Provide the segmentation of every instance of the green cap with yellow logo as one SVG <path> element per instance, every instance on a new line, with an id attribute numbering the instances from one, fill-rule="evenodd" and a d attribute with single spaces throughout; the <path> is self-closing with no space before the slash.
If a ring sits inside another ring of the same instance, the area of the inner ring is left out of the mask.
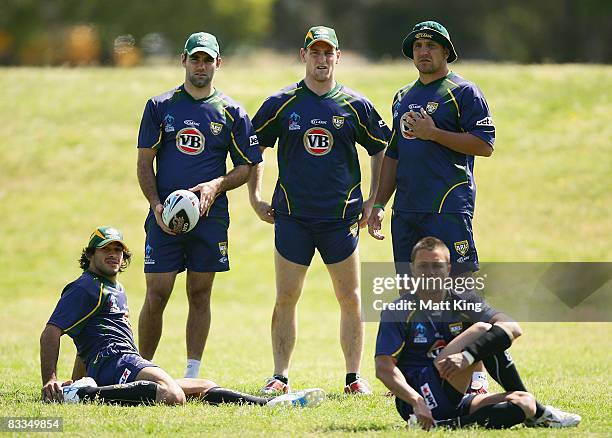
<path id="1" fill-rule="evenodd" d="M 128 251 L 128 247 L 123 240 L 123 234 L 117 229 L 111 226 L 102 226 L 95 229 L 92 233 L 89 240 L 87 247 L 90 248 L 102 248 L 109 244 L 113 242 L 119 242 L 123 247 L 125 251 Z"/>
<path id="2" fill-rule="evenodd" d="M 303 49 L 307 49 L 313 44 L 319 41 L 322 41 L 332 46 L 333 48 L 338 49 L 339 45 L 335 30 L 332 28 L 324 26 L 312 26 L 309 30 L 305 37 Z"/>
<path id="3" fill-rule="evenodd" d="M 186 41 L 183 53 L 189 56 L 194 53 L 202 51 L 208 54 L 215 59 L 220 55 L 220 51 L 218 42 L 215 36 L 211 34 L 203 32 L 199 32 L 191 35 L 189 37 Z"/>
<path id="4" fill-rule="evenodd" d="M 413 44 L 415 40 L 422 38 L 431 39 L 441 44 L 449 50 L 449 56 L 446 62 L 451 63 L 457 59 L 457 54 L 451 41 L 449 33 L 445 27 L 439 23 L 434 21 L 425 21 L 415 25 L 412 30 L 403 41 L 402 50 L 403 54 L 408 58 L 413 59 Z"/>

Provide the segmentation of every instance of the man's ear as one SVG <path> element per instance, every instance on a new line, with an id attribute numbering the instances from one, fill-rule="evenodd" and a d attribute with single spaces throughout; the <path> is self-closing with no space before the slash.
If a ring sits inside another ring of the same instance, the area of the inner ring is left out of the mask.
<path id="1" fill-rule="evenodd" d="M 337 59 L 336 64 L 338 64 L 340 60 L 341 56 L 341 52 L 338 48 L 336 52 L 337 54 Z"/>
<path id="2" fill-rule="evenodd" d="M 216 69 L 220 68 L 220 67 L 222 63 L 222 59 L 219 55 L 215 61 Z"/>
<path id="3" fill-rule="evenodd" d="M 181 63 L 184 67 L 186 64 L 187 55 L 184 53 L 181 54 L 181 55 Z"/>
<path id="4" fill-rule="evenodd" d="M 300 60 L 301 58 L 302 62 L 306 62 L 305 55 L 306 57 L 306 50 L 308 49 L 300 48 Z"/>

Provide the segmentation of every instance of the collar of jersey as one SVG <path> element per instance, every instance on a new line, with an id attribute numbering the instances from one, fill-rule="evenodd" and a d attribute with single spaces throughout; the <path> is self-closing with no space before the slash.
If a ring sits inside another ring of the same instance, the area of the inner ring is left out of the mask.
<path id="1" fill-rule="evenodd" d="M 89 270 L 84 271 L 91 276 L 94 280 L 97 280 L 104 284 L 114 288 L 117 289 L 119 283 L 114 283 L 112 282 L 108 279 L 102 276 L 96 274 Z"/>
<path id="2" fill-rule="evenodd" d="M 183 83 L 179 88 L 184 94 L 187 98 L 195 102 L 205 102 L 212 99 L 218 95 L 219 91 L 215 88 L 215 91 L 210 95 L 206 97 L 199 99 L 195 98 L 186 91 Z"/>
<path id="3" fill-rule="evenodd" d="M 420 80 L 420 78 L 416 80 L 420 87 L 427 87 L 431 86 L 435 84 L 439 84 L 442 81 L 446 79 L 451 77 L 454 74 L 452 70 L 448 70 L 450 71 L 444 76 L 434 81 L 427 84 L 423 84 Z"/>
<path id="4" fill-rule="evenodd" d="M 328 98 L 334 95 L 342 86 L 339 82 L 336 82 L 336 85 L 328 92 L 322 95 L 319 95 L 310 89 L 309 89 L 304 80 L 303 80 L 297 85 L 300 87 L 307 93 L 317 98 L 322 99 Z"/>

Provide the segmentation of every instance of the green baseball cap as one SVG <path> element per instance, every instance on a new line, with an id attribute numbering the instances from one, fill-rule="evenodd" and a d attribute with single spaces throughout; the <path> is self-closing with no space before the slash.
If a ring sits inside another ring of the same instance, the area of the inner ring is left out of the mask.
<path id="1" fill-rule="evenodd" d="M 339 48 L 339 45 L 335 30 L 333 28 L 322 26 L 312 26 L 309 30 L 305 37 L 303 48 L 307 49 L 313 44 L 319 41 L 322 41 L 328 44 L 337 49 Z"/>
<path id="2" fill-rule="evenodd" d="M 183 53 L 189 56 L 197 52 L 203 51 L 216 59 L 220 54 L 219 44 L 215 36 L 211 34 L 203 32 L 199 32 L 191 35 L 189 37 L 186 41 Z"/>
<path id="3" fill-rule="evenodd" d="M 451 41 L 449 33 L 445 27 L 439 23 L 434 21 L 425 21 L 415 25 L 410 33 L 403 39 L 402 51 L 405 56 L 411 59 L 413 58 L 413 44 L 416 39 L 423 38 L 431 39 L 441 44 L 449 50 L 449 56 L 446 62 L 451 63 L 457 59 L 457 54 Z"/>
<path id="4" fill-rule="evenodd" d="M 123 247 L 125 251 L 128 251 L 128 247 L 123 240 L 123 234 L 117 229 L 111 226 L 102 226 L 95 229 L 90 236 L 87 248 L 101 248 L 113 242 L 119 242 Z"/>

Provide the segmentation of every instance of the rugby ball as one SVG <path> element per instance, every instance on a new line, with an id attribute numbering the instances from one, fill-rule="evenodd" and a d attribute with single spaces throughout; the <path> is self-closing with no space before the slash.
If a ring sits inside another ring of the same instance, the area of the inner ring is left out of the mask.
<path id="1" fill-rule="evenodd" d="M 163 206 L 162 219 L 165 225 L 177 234 L 189 232 L 195 227 L 200 217 L 199 206 L 199 199 L 193 192 L 181 189 L 173 192 L 165 199 Z"/>

